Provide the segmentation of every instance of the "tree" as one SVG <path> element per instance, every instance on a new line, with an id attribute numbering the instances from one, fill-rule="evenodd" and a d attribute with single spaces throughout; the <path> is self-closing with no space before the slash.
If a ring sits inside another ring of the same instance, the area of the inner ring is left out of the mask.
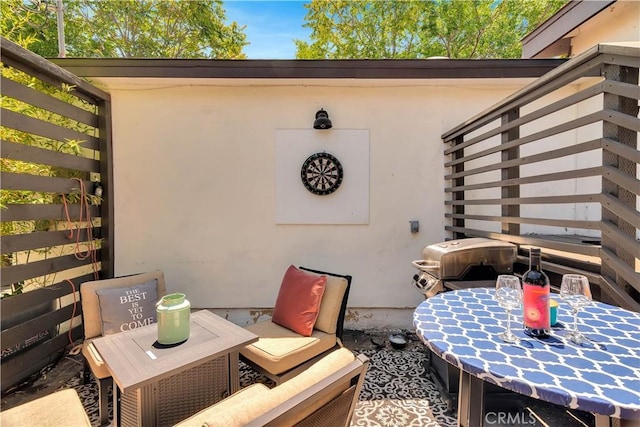
<path id="1" fill-rule="evenodd" d="M 241 48 L 247 44 L 244 29 L 234 22 L 229 25 L 225 25 L 225 13 L 220 0 L 174 1 L 150 0 L 64 0 L 65 38 L 68 56 L 76 57 L 201 58 L 215 58 L 236 59 L 245 58 Z M 13 28 L 12 34 L 4 36 L 18 43 L 28 37 L 35 38 L 27 48 L 42 56 L 49 57 L 58 55 L 55 12 L 51 12 L 52 0 L 2 0 L 12 5 L 3 9 L 3 27 Z M 28 25 L 23 24 L 28 14 Z M 49 3 L 49 13 L 45 10 Z"/>
<path id="2" fill-rule="evenodd" d="M 568 0 L 444 0 L 398 1 L 326 0 L 313 0 L 305 6 L 308 10 L 305 27 L 311 28 L 310 43 L 295 39 L 298 59 L 395 58 L 425 58 L 435 56 L 446 56 L 450 58 L 518 58 L 521 54 L 521 38 L 530 30 L 557 11 Z"/>
<path id="3" fill-rule="evenodd" d="M 313 29 L 310 37 L 312 44 L 299 40 L 295 40 L 297 48 L 297 58 L 303 59 L 388 58 L 407 58 L 418 57 L 420 53 L 420 32 L 419 21 L 414 19 L 421 14 L 424 5 L 414 1 L 373 1 L 335 0 L 314 0 L 304 6 L 309 10 L 305 18 L 307 22 L 304 26 Z"/>
<path id="4" fill-rule="evenodd" d="M 42 3 L 24 3 L 23 0 L 2 0 L 0 3 L 0 34 L 4 37 L 26 48 L 30 48 L 39 43 L 41 43 L 38 37 L 40 29 L 49 26 L 49 16 L 46 10 L 46 4 Z M 52 42 L 57 43 L 57 38 L 54 38 Z"/>

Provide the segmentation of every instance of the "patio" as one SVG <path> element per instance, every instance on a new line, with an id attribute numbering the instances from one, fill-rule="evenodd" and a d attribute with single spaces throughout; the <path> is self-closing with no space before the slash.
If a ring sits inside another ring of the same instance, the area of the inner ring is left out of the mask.
<path id="1" fill-rule="evenodd" d="M 371 362 L 351 425 L 375 427 L 452 427 L 457 425 L 456 415 L 448 410 L 438 389 L 425 372 L 429 357 L 426 349 L 412 331 L 368 331 L 346 330 L 344 345 L 356 353 L 363 353 L 369 357 Z M 41 372 L 3 396 L 1 411 L 64 388 L 75 388 L 80 395 L 86 411 L 95 427 L 99 426 L 98 418 L 97 385 L 94 381 L 84 386 L 81 380 L 82 356 L 67 355 L 57 363 L 46 367 Z M 511 414 L 512 419 L 522 422 L 508 425 L 529 425 L 555 427 L 561 425 L 565 427 L 594 427 L 594 420 L 592 414 L 576 411 L 515 395 L 507 402 L 488 401 L 487 411 L 504 414 Z M 257 382 L 269 382 L 242 363 L 240 380 L 242 388 Z M 389 333 L 403 333 L 407 339 L 407 346 L 400 350 L 392 348 L 387 340 Z"/>
<path id="2" fill-rule="evenodd" d="M 2 39 L 3 99 L 10 100 L 2 114 L 2 190 L 18 196 L 3 209 L 3 226 L 17 226 L 2 236 L 2 291 L 12 296 L 2 299 L 2 410 L 61 388 L 77 388 L 92 420 L 96 421 L 96 385 L 80 386 L 81 355 L 68 355 L 69 343 L 80 343 L 84 335 L 77 294 L 83 282 L 163 268 L 172 287 L 185 293 L 202 308 L 218 311 L 238 326 L 251 324 L 268 316 L 284 265 L 317 262 L 313 267 L 352 274 L 355 281 L 348 305 L 345 346 L 372 359 L 352 424 L 357 426 L 456 425 L 435 384 L 424 373 L 429 354 L 410 330 L 410 315 L 421 298 L 410 283 L 411 262 L 426 244 L 452 238 L 484 237 L 517 245 L 516 275 L 527 269 L 529 247 L 542 247 L 544 268 L 556 289 L 563 273 L 587 275 L 595 299 L 640 312 L 640 277 L 638 148 L 639 42 L 590 45 L 570 59 L 528 59 L 512 61 L 421 60 L 379 61 L 202 61 L 95 59 L 46 60 Z M 333 206 L 335 199 L 309 194 L 300 184 L 299 158 L 334 146 L 349 175 L 341 190 L 350 196 Z M 531 414 L 543 426 L 592 426 L 594 417 L 520 397 L 508 413 Z M 307 121 L 319 102 L 331 111 L 334 129 L 315 131 Z M 404 329 L 411 342 L 403 351 L 391 349 L 385 339 L 390 329 Z M 241 385 L 264 381 L 242 366 Z M 419 234 L 410 231 L 407 222 L 421 223 Z M 292 187 L 304 203 L 291 203 Z M 283 162 L 293 178 L 279 176 Z"/>

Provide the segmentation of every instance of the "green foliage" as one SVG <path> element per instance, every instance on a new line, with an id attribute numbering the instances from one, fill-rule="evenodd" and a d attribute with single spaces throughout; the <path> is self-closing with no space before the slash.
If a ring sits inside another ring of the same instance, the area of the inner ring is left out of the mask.
<path id="1" fill-rule="evenodd" d="M 313 0 L 304 7 L 308 9 L 305 26 L 311 29 L 310 43 L 296 39 L 297 59 L 397 58 L 425 58 L 435 56 L 445 56 L 451 58 L 519 58 L 521 54 L 521 38 L 565 4 L 567 0 L 464 0 L 401 1 Z"/>
<path id="2" fill-rule="evenodd" d="M 0 126 L 0 139 L 46 149 L 67 154 L 82 155 L 81 140 L 75 140 L 57 141 L 28 133 Z M 3 108 L 50 123 L 69 128 L 89 134 L 93 128 L 43 109 L 38 108 L 15 99 L 2 96 L 2 104 Z M 3 157 L 0 161 L 0 171 L 5 172 L 40 176 L 63 177 L 68 178 L 79 177 L 86 178 L 84 173 L 43 164 L 25 162 Z M 58 89 L 12 68 L 2 66 L 2 76 L 8 79 L 13 80 L 39 91 L 57 95 L 57 97 L 70 103 L 78 102 L 76 97 L 72 95 L 73 87 L 67 86 Z M 0 194 L 0 208 L 5 209 L 7 205 L 16 204 L 48 204 L 60 202 L 60 196 L 54 193 L 18 190 L 9 190 L 1 189 Z M 0 230 L 2 235 L 19 234 L 47 230 L 53 223 L 49 221 L 14 221 L 1 223 Z"/>
<path id="3" fill-rule="evenodd" d="M 68 57 L 208 58 L 240 59 L 245 57 L 241 50 L 247 43 L 243 28 L 234 23 L 225 26 L 225 14 L 221 0 L 168 1 L 158 0 L 64 0 L 65 45 Z M 2 30 L 5 37 L 44 57 L 54 57 L 58 55 L 55 9 L 47 11 L 43 0 L 2 0 Z M 48 4 L 56 4 L 50 0 Z"/>
<path id="4" fill-rule="evenodd" d="M 37 28 L 43 24 L 41 19 L 42 15 L 25 6 L 22 0 L 2 0 L 0 3 L 0 34 L 4 37 L 26 48 L 33 45 L 38 42 Z"/>
<path id="5" fill-rule="evenodd" d="M 338 0 L 322 1 L 314 0 L 305 6 L 309 11 L 304 19 L 308 22 L 304 26 L 311 28 L 311 44 L 300 40 L 295 41 L 297 48 L 297 59 L 314 59 L 318 58 L 333 59 L 358 58 L 408 58 L 417 57 L 420 53 L 420 23 L 414 18 L 420 15 L 424 5 L 420 2 L 402 1 L 364 1 Z"/>

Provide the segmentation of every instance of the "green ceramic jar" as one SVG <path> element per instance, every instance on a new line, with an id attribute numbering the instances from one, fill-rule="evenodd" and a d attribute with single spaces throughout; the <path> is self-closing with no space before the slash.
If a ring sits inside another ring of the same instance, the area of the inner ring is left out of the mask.
<path id="1" fill-rule="evenodd" d="M 190 334 L 190 303 L 186 298 L 185 294 L 179 293 L 167 294 L 159 300 L 156 306 L 158 333 L 158 343 L 165 345 L 177 344 L 187 340 Z"/>

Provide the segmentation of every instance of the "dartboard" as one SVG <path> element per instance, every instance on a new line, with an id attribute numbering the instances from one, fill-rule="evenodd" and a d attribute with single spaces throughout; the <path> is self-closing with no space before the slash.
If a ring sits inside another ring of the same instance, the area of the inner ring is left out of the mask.
<path id="1" fill-rule="evenodd" d="M 343 169 L 339 160 L 334 156 L 325 152 L 313 154 L 306 159 L 301 168 L 301 176 L 302 182 L 307 190 L 312 193 L 318 195 L 327 195 L 336 191 L 341 185 L 343 178 Z"/>

